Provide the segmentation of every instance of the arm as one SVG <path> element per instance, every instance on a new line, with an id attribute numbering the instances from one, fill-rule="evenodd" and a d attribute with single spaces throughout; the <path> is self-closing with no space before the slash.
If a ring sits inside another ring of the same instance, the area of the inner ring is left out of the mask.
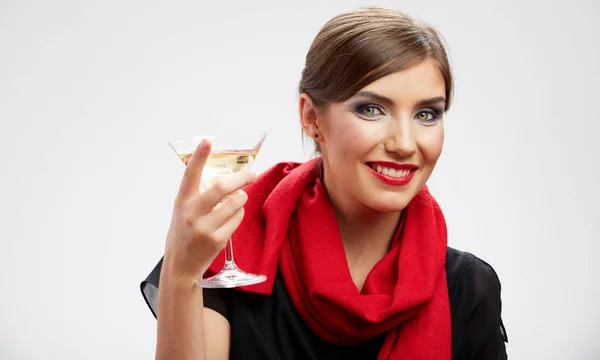
<path id="1" fill-rule="evenodd" d="M 458 359 L 497 360 L 506 360 L 507 356 L 505 344 L 507 340 L 501 316 L 501 285 L 496 273 L 490 265 L 475 257 L 473 264 L 473 286 L 472 297 L 467 309 L 468 313 L 461 342 L 461 350 Z"/>
<path id="2" fill-rule="evenodd" d="M 247 194 L 239 189 L 253 181 L 255 177 L 247 172 L 239 172 L 219 179 L 201 194 L 199 189 L 202 170 L 210 153 L 210 143 L 204 140 L 198 146 L 188 162 L 175 202 L 170 226 L 167 236 L 158 289 L 157 310 L 157 339 L 156 360 L 224 360 L 228 358 L 230 338 L 228 323 L 225 319 L 204 308 L 203 289 L 196 287 L 196 281 L 201 278 L 220 251 L 224 248 L 232 234 L 242 221 L 244 214 L 243 206 L 247 200 Z"/>
<path id="3" fill-rule="evenodd" d="M 158 326 L 156 360 L 168 359 L 223 360 L 229 359 L 230 330 L 229 323 L 222 315 L 211 309 L 203 307 L 203 290 L 195 286 L 181 286 L 165 276 L 161 276 L 161 286 L 159 287 L 157 316 Z"/>

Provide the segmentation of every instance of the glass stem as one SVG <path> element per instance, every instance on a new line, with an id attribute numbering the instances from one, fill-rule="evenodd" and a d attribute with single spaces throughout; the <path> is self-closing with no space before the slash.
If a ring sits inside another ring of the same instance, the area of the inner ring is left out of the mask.
<path id="1" fill-rule="evenodd" d="M 233 255 L 232 242 L 231 237 L 228 242 L 228 244 L 225 249 L 225 258 L 224 269 L 226 270 L 230 270 L 238 268 L 234 261 Z"/>

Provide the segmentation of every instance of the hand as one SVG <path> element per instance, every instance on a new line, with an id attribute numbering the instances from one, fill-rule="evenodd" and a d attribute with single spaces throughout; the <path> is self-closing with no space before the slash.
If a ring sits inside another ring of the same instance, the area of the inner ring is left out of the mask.
<path id="1" fill-rule="evenodd" d="M 247 171 L 241 171 L 218 179 L 202 194 L 199 190 L 202 170 L 210 153 L 211 146 L 209 140 L 202 140 L 189 160 L 175 200 L 171 223 L 167 236 L 165 254 L 163 261 L 161 278 L 165 277 L 185 286 L 192 286 L 200 279 L 218 254 L 226 245 L 233 232 L 239 227 L 244 215 L 243 207 L 249 196 L 240 188 L 254 181 L 255 176 Z"/>

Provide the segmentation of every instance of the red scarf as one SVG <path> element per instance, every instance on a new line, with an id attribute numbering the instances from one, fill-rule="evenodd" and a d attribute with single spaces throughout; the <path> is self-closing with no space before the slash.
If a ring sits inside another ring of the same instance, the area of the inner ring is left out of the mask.
<path id="1" fill-rule="evenodd" d="M 245 188 L 249 196 L 245 209 L 245 218 L 233 237 L 234 261 L 245 271 L 267 275 L 267 282 L 242 288 L 243 290 L 270 296 L 278 267 L 295 308 L 315 334 L 332 343 L 350 345 L 365 341 L 383 333 L 387 334 L 377 359 L 398 359 L 449 360 L 451 356 L 451 321 L 445 269 L 447 235 L 444 217 L 435 200 L 424 186 L 407 207 L 390 250 L 371 270 L 360 293 L 351 278 L 335 214 L 319 177 L 320 158 L 302 164 L 281 162 L 259 176 L 255 182 Z M 224 257 L 220 254 L 205 275 L 212 275 L 222 268 Z"/>

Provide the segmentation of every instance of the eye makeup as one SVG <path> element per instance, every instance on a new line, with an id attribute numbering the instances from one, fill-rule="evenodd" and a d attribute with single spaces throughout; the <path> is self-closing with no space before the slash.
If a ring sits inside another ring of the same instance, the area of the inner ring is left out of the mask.
<path id="1" fill-rule="evenodd" d="M 360 102 L 351 106 L 352 111 L 358 116 L 366 120 L 376 120 L 387 114 L 385 110 L 381 105 L 365 102 Z"/>

